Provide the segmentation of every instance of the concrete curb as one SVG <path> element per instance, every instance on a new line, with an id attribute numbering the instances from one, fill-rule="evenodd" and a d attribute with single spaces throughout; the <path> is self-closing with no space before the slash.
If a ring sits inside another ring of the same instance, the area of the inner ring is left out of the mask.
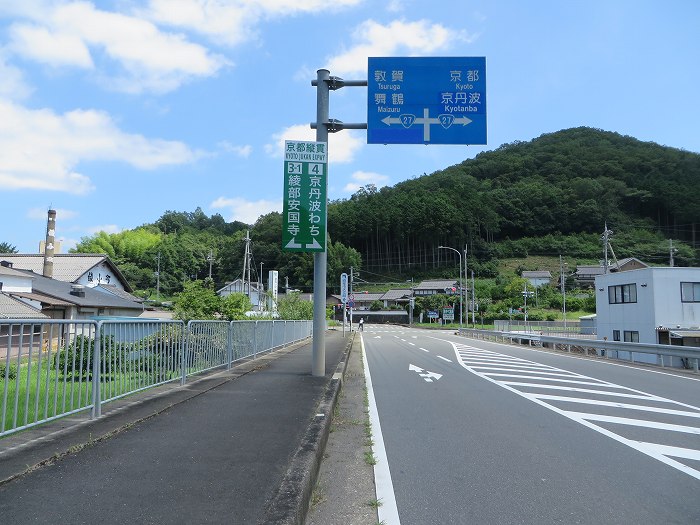
<path id="1" fill-rule="evenodd" d="M 348 357 L 353 345 L 355 332 L 352 332 L 344 351 L 343 358 L 329 382 L 312 420 L 304 434 L 299 448 L 292 457 L 289 467 L 278 490 L 268 503 L 261 524 L 294 525 L 303 525 L 308 511 L 312 492 L 317 480 L 321 463 L 330 431 L 333 411 L 337 403 L 348 361 Z"/>

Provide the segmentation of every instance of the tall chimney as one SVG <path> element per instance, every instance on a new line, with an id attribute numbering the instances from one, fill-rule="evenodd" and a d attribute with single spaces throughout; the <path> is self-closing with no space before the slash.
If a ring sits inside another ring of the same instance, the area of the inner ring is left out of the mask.
<path id="1" fill-rule="evenodd" d="M 54 246 L 55 238 L 55 230 L 56 210 L 50 209 L 48 211 L 48 217 L 44 253 L 43 276 L 50 278 L 53 276 L 53 262 L 55 250 Z"/>

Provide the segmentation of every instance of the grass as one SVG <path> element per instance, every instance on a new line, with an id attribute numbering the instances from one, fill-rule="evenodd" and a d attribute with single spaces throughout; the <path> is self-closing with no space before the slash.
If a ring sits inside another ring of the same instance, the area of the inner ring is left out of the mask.
<path id="1" fill-rule="evenodd" d="M 16 378 L 5 381 L 5 376 L 0 377 L 0 431 L 6 431 L 32 424 L 51 418 L 90 407 L 93 403 L 92 394 L 93 381 L 86 373 L 64 374 L 54 366 L 53 355 L 40 354 L 36 359 L 21 358 Z M 102 378 L 101 387 L 101 396 L 103 400 L 122 395 L 148 386 L 155 383 L 180 377 L 180 372 L 164 371 L 155 375 L 147 370 L 135 370 L 132 362 L 130 371 L 126 365 L 122 366 L 123 373 L 112 373 Z"/>
<path id="2" fill-rule="evenodd" d="M 4 376 L 0 381 L 0 429 L 5 431 L 86 407 L 92 403 L 92 382 L 80 377 L 65 378 L 53 367 L 50 359 L 45 358 L 34 362 L 25 362 L 19 366 L 17 377 L 6 382 Z"/>
<path id="3" fill-rule="evenodd" d="M 379 499 L 373 498 L 375 499 L 371 499 L 368 503 L 368 506 L 373 507 L 371 508 L 377 509 L 382 506 L 383 503 L 382 503 L 381 499 Z"/>
<path id="4" fill-rule="evenodd" d="M 366 464 L 373 466 L 377 464 L 377 460 L 372 451 L 366 451 L 364 454 L 364 459 Z"/>

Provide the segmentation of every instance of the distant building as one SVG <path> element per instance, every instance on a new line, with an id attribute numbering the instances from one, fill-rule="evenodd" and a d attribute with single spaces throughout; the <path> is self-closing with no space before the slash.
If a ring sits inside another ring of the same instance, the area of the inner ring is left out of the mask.
<path id="1" fill-rule="evenodd" d="M 354 292 L 354 310 L 369 310 L 371 305 L 376 301 L 380 301 L 385 293 Z"/>
<path id="2" fill-rule="evenodd" d="M 456 280 L 424 280 L 413 289 L 415 296 L 422 296 L 440 294 L 459 294 L 459 282 Z"/>
<path id="3" fill-rule="evenodd" d="M 70 254 L 54 254 L 53 259 L 53 267 L 52 274 L 45 277 L 93 288 L 100 285 L 112 286 L 129 292 L 133 291 L 126 279 L 107 255 L 103 254 L 94 254 L 72 253 Z M 0 265 L 16 269 L 29 270 L 39 275 L 43 275 L 44 265 L 44 254 L 20 254 L 8 253 L 0 255 Z"/>
<path id="4" fill-rule="evenodd" d="M 592 288 L 595 283 L 595 278 L 600 275 L 605 275 L 604 263 L 602 261 L 597 265 L 584 265 L 578 266 L 574 275 L 577 286 L 581 288 Z M 622 272 L 650 267 L 647 264 L 634 257 L 620 259 L 616 262 L 609 261 L 608 269 L 609 273 Z"/>
<path id="5" fill-rule="evenodd" d="M 649 267 L 630 271 L 616 272 L 598 276 L 595 280 L 597 328 L 599 340 L 605 337 L 609 340 L 657 344 L 668 344 L 690 346 L 700 346 L 700 268 Z M 655 356 L 639 354 L 639 360 L 655 363 Z"/>
<path id="6" fill-rule="evenodd" d="M 101 317 L 139 317 L 143 312 L 142 300 L 115 286 L 101 286 L 89 287 L 42 276 L 27 270 L 19 270 L 0 265 L 0 280 L 1 284 L 0 299 L 0 318 L 45 318 L 75 320 L 80 319 L 93 319 Z"/>
<path id="7" fill-rule="evenodd" d="M 385 308 L 389 308 L 393 306 L 404 306 L 408 304 L 414 292 L 410 289 L 393 289 L 386 292 L 382 295 L 380 299 L 383 303 Z"/>
<path id="8" fill-rule="evenodd" d="M 550 271 L 522 271 L 521 277 L 527 279 L 532 286 L 537 287 L 549 285 L 551 281 L 552 277 Z"/>
<path id="9" fill-rule="evenodd" d="M 263 310 L 266 303 L 264 286 L 263 283 L 242 281 L 242 279 L 237 279 L 226 284 L 215 293 L 222 297 L 226 297 L 234 293 L 241 293 L 248 296 L 254 310 Z"/>

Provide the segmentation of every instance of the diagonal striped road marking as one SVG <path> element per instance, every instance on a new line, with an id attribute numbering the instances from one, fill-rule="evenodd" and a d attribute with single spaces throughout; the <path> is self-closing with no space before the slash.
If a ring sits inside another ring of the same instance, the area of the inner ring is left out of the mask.
<path id="1" fill-rule="evenodd" d="M 683 403 L 562 369 L 445 340 L 452 345 L 459 364 L 468 371 L 520 396 L 568 418 L 700 480 L 700 472 L 676 459 L 700 460 L 700 442 L 697 449 L 673 446 L 662 443 L 651 443 L 627 438 L 597 424 L 606 423 L 631 428 L 646 428 L 669 432 L 669 437 L 677 433 L 695 435 L 700 435 L 700 407 Z M 586 411 L 585 406 L 592 408 L 598 406 L 630 410 L 631 417 L 610 416 Z M 656 414 L 678 416 L 688 418 L 688 425 L 682 425 L 665 423 L 643 418 Z M 555 402 L 576 403 L 583 410 L 565 410 L 556 406 Z M 644 400 L 650 405 L 626 403 L 621 400 Z M 570 395 L 537 392 L 542 390 L 566 393 Z M 586 393 L 597 397 L 585 397 Z"/>

